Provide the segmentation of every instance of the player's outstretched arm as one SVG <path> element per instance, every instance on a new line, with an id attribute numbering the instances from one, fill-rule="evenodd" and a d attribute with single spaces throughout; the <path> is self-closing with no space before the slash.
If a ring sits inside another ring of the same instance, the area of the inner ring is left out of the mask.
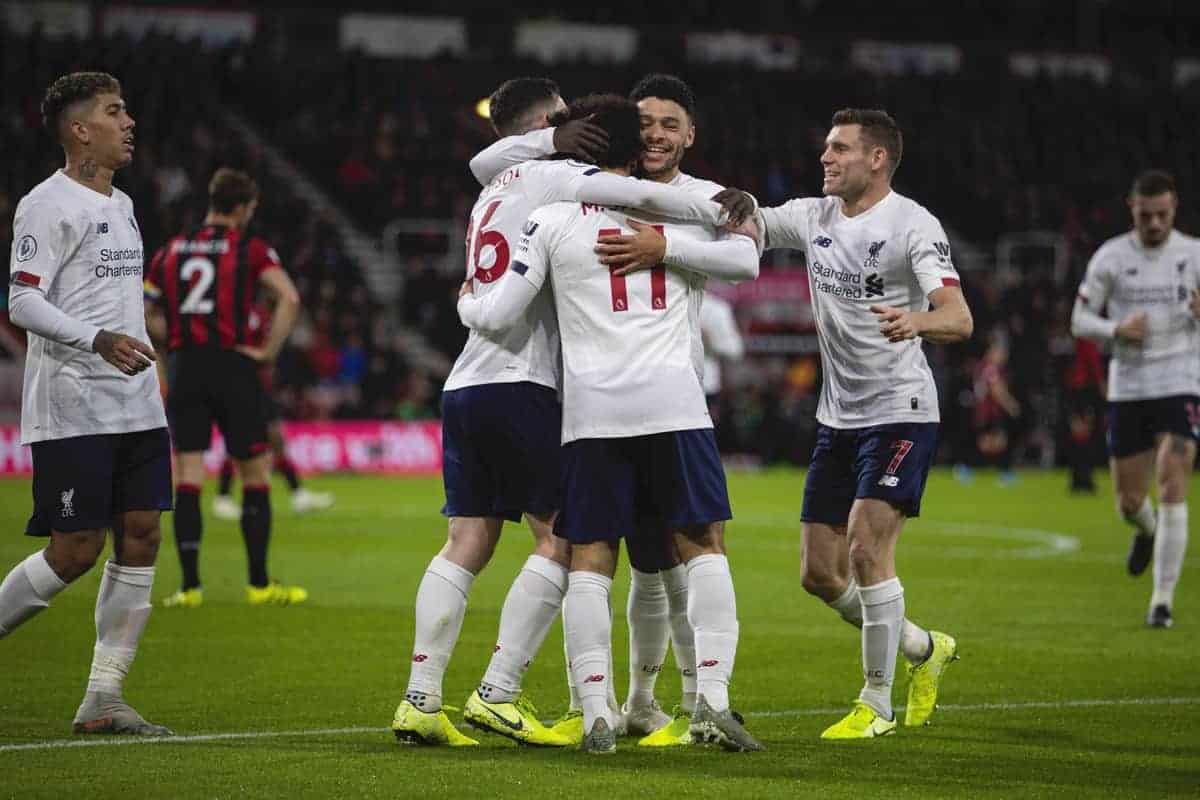
<path id="1" fill-rule="evenodd" d="M 531 283 L 515 270 L 525 265 L 518 261 L 502 277 L 493 290 L 483 297 L 474 296 L 472 279 L 468 278 L 460 288 L 457 310 L 464 325 L 478 332 L 488 335 L 499 335 L 511 328 L 522 316 L 537 294 L 539 287 Z"/>
<path id="2" fill-rule="evenodd" d="M 716 228 L 724 222 L 721 205 L 694 193 L 665 184 L 599 171 L 588 175 L 579 173 L 566 187 L 569 196 L 558 199 L 570 200 L 603 206 L 623 206 L 681 221 L 702 223 Z"/>
<path id="3" fill-rule="evenodd" d="M 930 311 L 914 312 L 880 304 L 871 305 L 870 310 L 877 315 L 881 334 L 891 342 L 898 342 L 919 337 L 935 343 L 953 343 L 968 340 L 973 332 L 973 318 L 962 292 L 958 286 L 943 286 L 932 291 L 928 296 L 931 306 Z"/>
<path id="4" fill-rule="evenodd" d="M 759 208 L 755 215 L 763 240 L 764 249 L 787 248 L 804 250 L 807 244 L 806 228 L 803 223 L 805 216 L 802 204 L 813 202 L 812 198 L 797 198 L 775 207 Z"/>
<path id="5" fill-rule="evenodd" d="M 634 229 L 635 234 L 606 236 L 600 238 L 595 248 L 602 264 L 619 267 L 614 274 L 623 275 L 653 267 L 660 263 L 715 279 L 732 282 L 756 279 L 759 269 L 759 251 L 754 235 L 758 231 L 752 219 L 747 221 L 732 235 L 716 241 L 702 241 L 661 234 L 652 226 L 629 219 L 625 223 Z"/>

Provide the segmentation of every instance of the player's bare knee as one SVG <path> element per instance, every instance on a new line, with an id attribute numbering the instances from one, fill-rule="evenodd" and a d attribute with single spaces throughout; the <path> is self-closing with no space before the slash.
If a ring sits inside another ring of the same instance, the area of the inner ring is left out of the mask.
<path id="1" fill-rule="evenodd" d="M 819 565 L 811 565 L 806 563 L 802 565 L 801 574 L 801 584 L 806 592 L 828 602 L 835 600 L 841 596 L 846 590 L 848 583 L 846 576 L 839 576 L 828 570 L 821 569 Z"/>
<path id="2" fill-rule="evenodd" d="M 499 533 L 499 526 L 496 524 L 494 535 L 486 518 L 453 517 L 450 521 L 446 543 L 439 555 L 477 575 L 490 561 L 493 556 Z"/>
<path id="3" fill-rule="evenodd" d="M 51 535 L 51 541 L 45 551 L 45 557 L 52 570 L 65 582 L 70 583 L 90 571 L 97 561 L 104 548 L 105 534 L 104 530 L 92 530 Z"/>
<path id="4" fill-rule="evenodd" d="M 725 555 L 724 535 L 724 521 L 705 524 L 689 526 L 676 531 L 674 538 L 677 550 L 681 558 L 685 562 L 701 555 Z"/>
<path id="5" fill-rule="evenodd" d="M 1118 511 L 1124 518 L 1135 514 L 1140 510 L 1146 499 L 1146 493 L 1126 490 L 1118 490 L 1117 495 L 1117 507 Z"/>
<path id="6" fill-rule="evenodd" d="M 878 560 L 878 554 L 871 544 L 863 539 L 852 539 L 849 545 L 849 561 L 853 572 L 857 575 L 873 572 Z"/>

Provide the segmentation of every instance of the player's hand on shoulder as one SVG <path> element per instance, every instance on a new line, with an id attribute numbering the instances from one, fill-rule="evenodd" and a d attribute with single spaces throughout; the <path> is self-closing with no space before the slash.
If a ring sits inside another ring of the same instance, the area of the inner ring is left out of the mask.
<path id="1" fill-rule="evenodd" d="M 591 122 L 590 117 L 571 121 L 555 127 L 553 138 L 555 152 L 574 155 L 593 164 L 607 153 L 609 141 L 607 130 Z"/>
<path id="2" fill-rule="evenodd" d="M 108 362 L 127 375 L 136 375 L 152 365 L 156 359 L 155 351 L 150 345 L 126 335 L 102 329 L 93 340 L 93 350 Z"/>
<path id="3" fill-rule="evenodd" d="M 878 304 L 873 304 L 868 308 L 877 315 L 879 323 L 879 330 L 889 342 L 898 342 L 915 338 L 920 335 L 919 317 L 914 313 L 889 306 Z"/>
<path id="4" fill-rule="evenodd" d="M 729 218 L 725 226 L 727 230 L 734 231 L 753 215 L 757 208 L 757 204 L 753 196 L 748 193 L 736 188 L 726 188 L 712 197 L 711 200 L 721 205 Z"/>
<path id="5" fill-rule="evenodd" d="M 1145 340 L 1147 332 L 1147 315 L 1145 311 L 1138 311 L 1128 316 L 1120 322 L 1115 330 L 1115 337 L 1125 342 L 1138 343 Z"/>
<path id="6" fill-rule="evenodd" d="M 653 226 L 627 218 L 626 224 L 635 230 L 634 234 L 609 235 L 600 237 L 594 249 L 600 256 L 600 263 L 610 267 L 616 267 L 614 274 L 620 276 L 654 267 L 662 262 L 666 252 L 666 237 Z"/>

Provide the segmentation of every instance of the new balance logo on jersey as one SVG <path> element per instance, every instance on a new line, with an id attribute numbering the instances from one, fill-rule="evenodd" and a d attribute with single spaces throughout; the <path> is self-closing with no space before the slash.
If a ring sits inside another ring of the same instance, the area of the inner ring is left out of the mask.
<path id="1" fill-rule="evenodd" d="M 107 234 L 109 231 L 109 226 L 107 222 L 97 222 L 96 225 L 96 230 L 97 234 Z"/>
<path id="2" fill-rule="evenodd" d="M 832 243 L 832 239 L 828 237 L 824 236 L 819 236 L 813 239 L 813 244 L 823 248 L 828 248 Z"/>
<path id="3" fill-rule="evenodd" d="M 883 296 L 884 292 L 884 280 L 876 273 L 872 273 L 865 278 L 865 294 L 867 298 Z"/>
<path id="4" fill-rule="evenodd" d="M 886 240 L 871 243 L 868 249 L 868 255 L 864 263 L 864 267 L 868 269 L 878 269 L 879 254 L 886 242 Z"/>
<path id="5" fill-rule="evenodd" d="M 892 475 L 885 475 L 879 480 L 877 485 L 893 488 L 897 487 L 899 483 L 899 477 Z"/>
<path id="6" fill-rule="evenodd" d="M 1125 270 L 1125 274 L 1129 276 L 1136 276 L 1139 272 L 1138 268 L 1130 268 Z"/>
<path id="7" fill-rule="evenodd" d="M 538 222 L 527 221 L 522 230 L 523 235 L 530 237 L 534 234 L 538 227 Z"/>
<path id="8" fill-rule="evenodd" d="M 75 512 L 73 505 L 73 496 L 76 491 L 72 488 L 61 493 L 61 518 L 75 517 Z"/>

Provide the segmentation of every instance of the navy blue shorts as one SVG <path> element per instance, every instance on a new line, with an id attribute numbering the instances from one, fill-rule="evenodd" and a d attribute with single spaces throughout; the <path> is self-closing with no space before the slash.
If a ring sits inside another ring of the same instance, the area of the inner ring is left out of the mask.
<path id="1" fill-rule="evenodd" d="M 818 423 L 816 443 L 806 479 L 801 521 L 846 526 L 853 501 L 861 497 L 885 500 L 909 517 L 919 517 L 921 499 L 936 448 L 938 423 L 894 423 L 861 428 L 835 429 Z"/>
<path id="2" fill-rule="evenodd" d="M 34 512 L 27 525 L 26 535 L 49 536 L 52 530 L 62 532 L 111 528 L 113 518 L 122 512 L 145 510 L 171 510 L 173 492 L 170 439 L 166 427 L 139 432 L 92 435 L 37 442 L 32 445 Z"/>
<path id="3" fill-rule="evenodd" d="M 1133 401 L 1109 402 L 1107 416 L 1108 427 L 1107 440 L 1110 455 L 1116 458 L 1124 458 L 1155 449 L 1158 434 L 1174 433 L 1200 442 L 1200 395 L 1176 395 L 1167 397 Z"/>
<path id="4" fill-rule="evenodd" d="M 564 479 L 564 504 L 556 522 L 555 533 L 573 543 L 612 541 L 644 531 L 666 531 L 731 519 L 731 514 L 725 476 L 712 429 L 695 429 L 635 437 L 574 440 L 563 447 Z"/>
<path id="5" fill-rule="evenodd" d="M 446 501 L 441 513 L 449 517 L 488 517 L 519 521 L 523 512 L 546 515 L 561 508 L 561 408 L 554 389 L 529 382 L 485 384 L 442 393 L 443 477 Z"/>

